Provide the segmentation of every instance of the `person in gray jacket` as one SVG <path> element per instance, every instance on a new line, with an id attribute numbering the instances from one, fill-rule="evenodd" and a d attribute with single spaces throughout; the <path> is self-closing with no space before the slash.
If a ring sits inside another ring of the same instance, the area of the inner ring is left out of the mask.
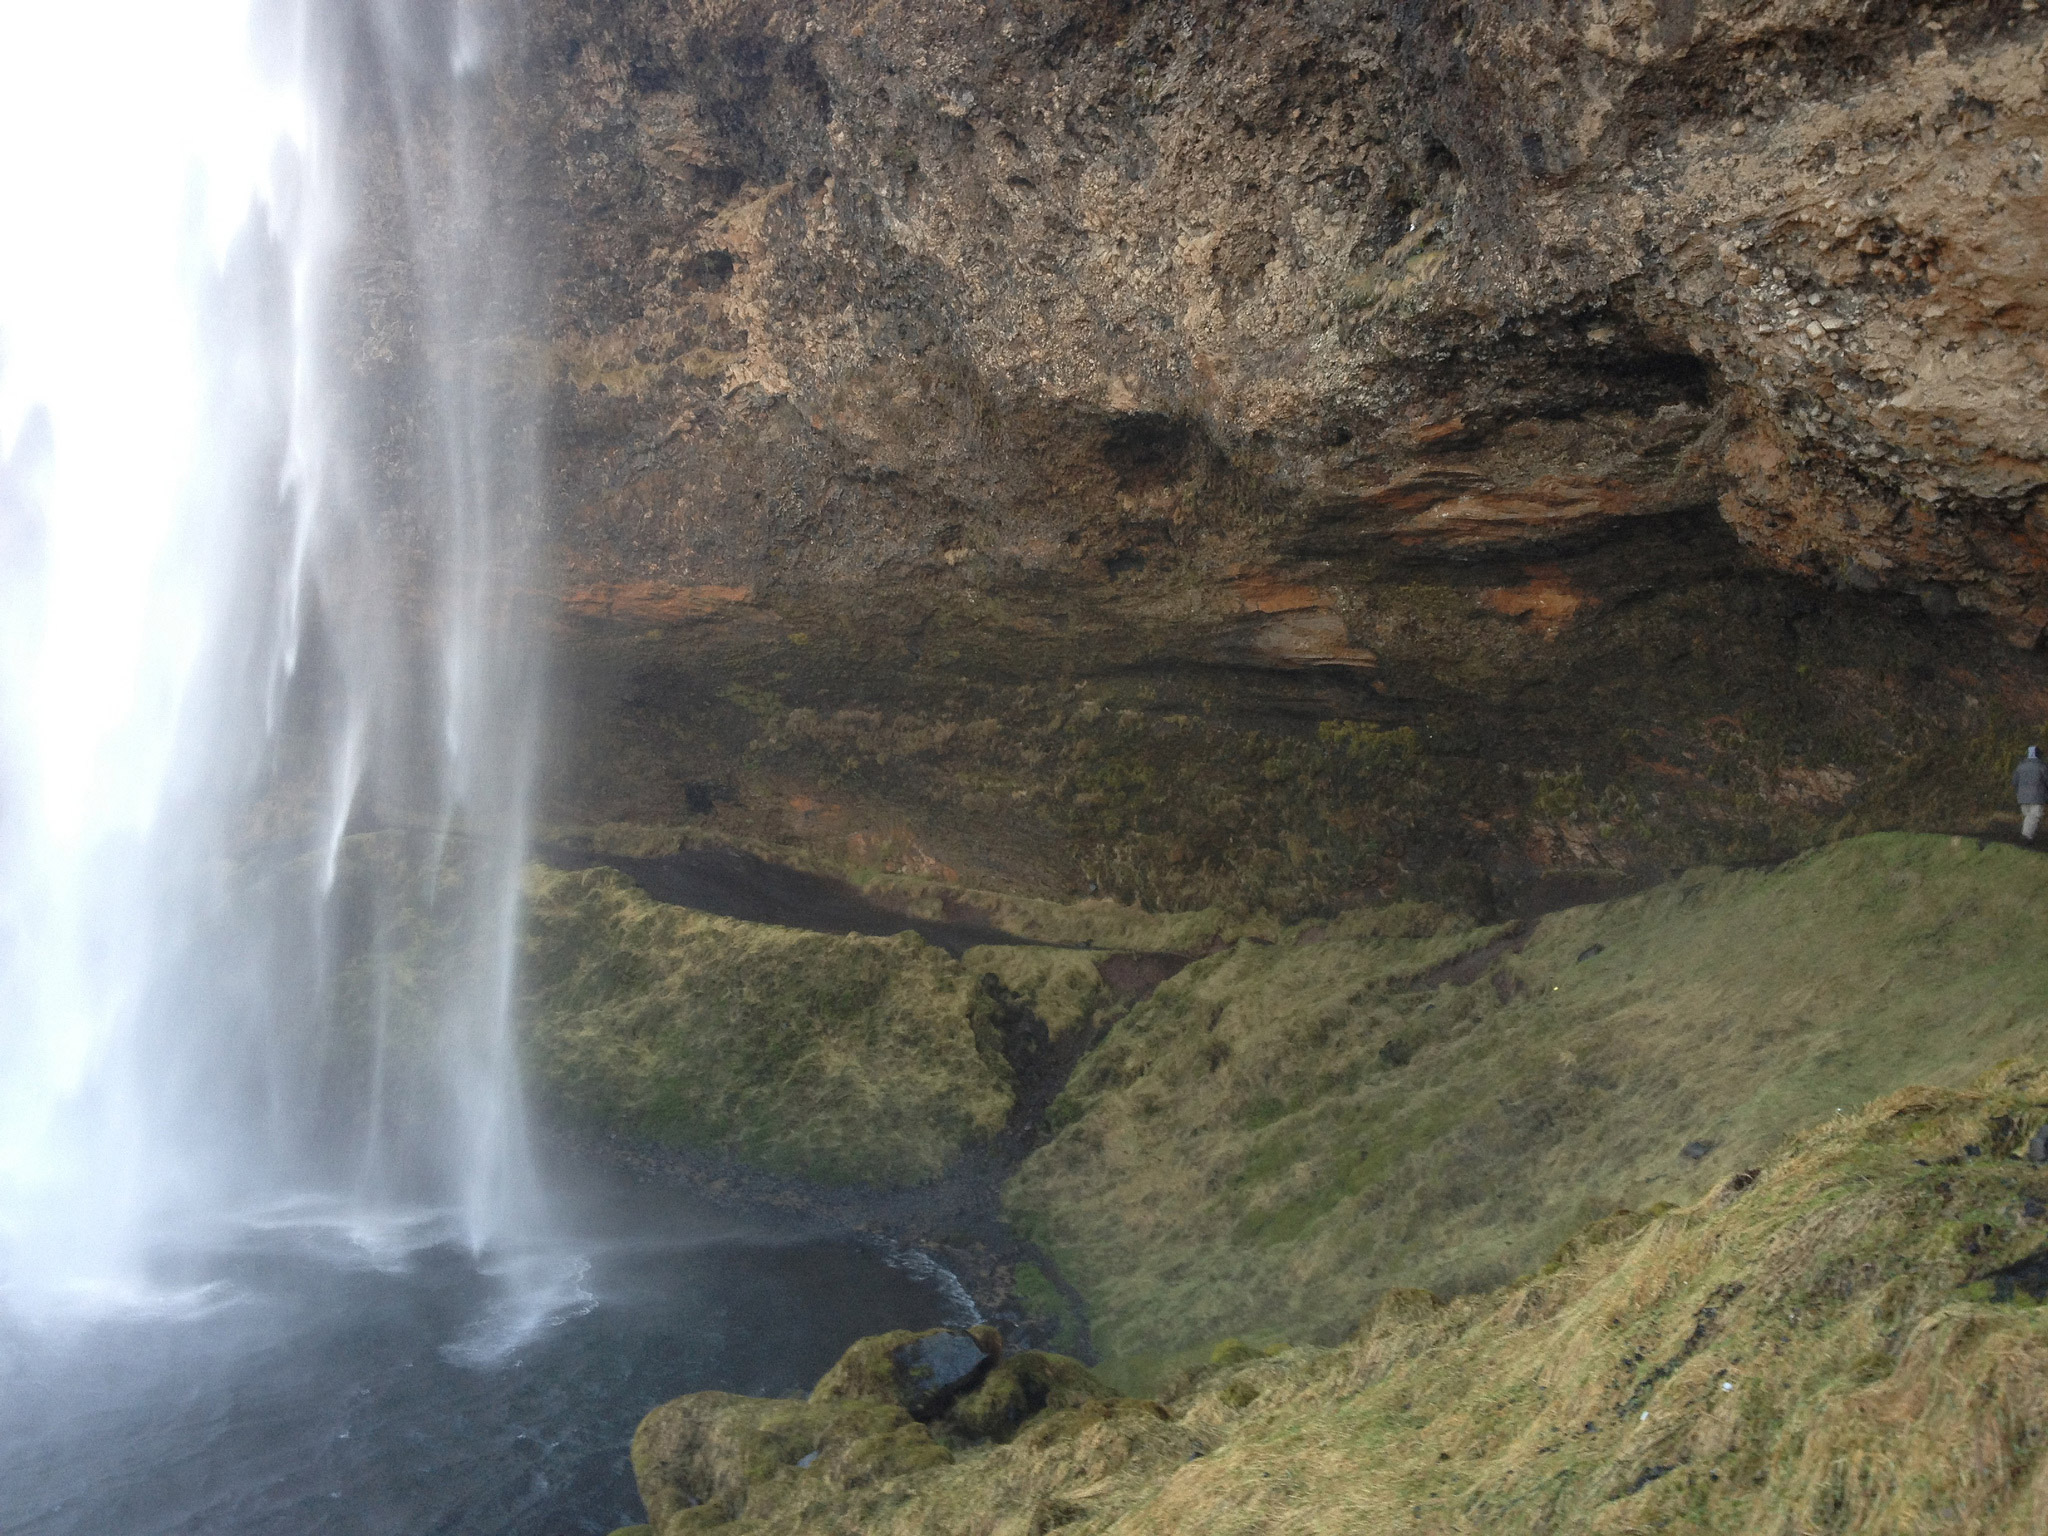
<path id="1" fill-rule="evenodd" d="M 2025 757 L 2015 768 L 2013 780 L 2022 815 L 2021 836 L 2028 841 L 2033 840 L 2043 818 L 2044 804 L 2048 804 L 2048 762 L 2042 761 L 2039 746 L 2030 746 Z"/>

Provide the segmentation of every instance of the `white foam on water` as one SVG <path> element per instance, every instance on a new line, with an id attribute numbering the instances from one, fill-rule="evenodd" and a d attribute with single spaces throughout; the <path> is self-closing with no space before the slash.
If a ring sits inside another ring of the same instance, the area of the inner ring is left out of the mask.
<path id="1" fill-rule="evenodd" d="M 30 1322 L 45 1335 L 115 1324 L 194 1323 L 213 1318 L 249 1300 L 246 1291 L 221 1280 L 183 1285 L 145 1282 L 133 1285 L 112 1279 L 84 1278 L 57 1285 L 43 1284 L 16 1294 L 0 1293 L 9 1316 Z"/>
<path id="2" fill-rule="evenodd" d="M 985 1320 L 971 1294 L 957 1275 L 930 1255 L 920 1250 L 887 1243 L 880 1248 L 885 1264 L 933 1287 L 944 1298 L 950 1314 L 949 1321 L 957 1326 L 968 1327 L 980 1324 Z"/>
<path id="3" fill-rule="evenodd" d="M 361 1207 L 327 1195 L 301 1195 L 244 1213 L 233 1225 L 257 1241 L 289 1238 L 299 1250 L 339 1267 L 372 1269 L 388 1273 L 404 1273 L 418 1253 L 458 1242 L 461 1229 L 457 1214 L 451 1210 L 396 1206 Z"/>
<path id="4" fill-rule="evenodd" d="M 497 1256 L 482 1268 L 497 1284 L 498 1295 L 486 1310 L 440 1351 L 449 1363 L 476 1369 L 487 1369 L 515 1363 L 518 1351 L 542 1332 L 589 1313 L 599 1305 L 597 1297 L 588 1287 L 590 1263 L 580 1256 L 560 1252 Z"/>

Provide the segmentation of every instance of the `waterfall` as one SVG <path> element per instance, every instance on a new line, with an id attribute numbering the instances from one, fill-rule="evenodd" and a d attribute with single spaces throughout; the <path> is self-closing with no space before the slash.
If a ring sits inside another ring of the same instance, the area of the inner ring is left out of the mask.
<path id="1" fill-rule="evenodd" d="M 495 124 L 515 36 L 509 7 L 440 0 L 115 0 L 103 6 L 11 6 L 0 25 L 0 498 L 0 1291 L 17 1309 L 162 1297 L 165 1253 L 237 1224 L 323 1224 L 366 1253 L 452 1239 L 497 1256 L 533 1253 L 546 1239 L 510 1022 L 522 864 L 543 661 L 530 611 L 539 468 L 534 268 Z"/>

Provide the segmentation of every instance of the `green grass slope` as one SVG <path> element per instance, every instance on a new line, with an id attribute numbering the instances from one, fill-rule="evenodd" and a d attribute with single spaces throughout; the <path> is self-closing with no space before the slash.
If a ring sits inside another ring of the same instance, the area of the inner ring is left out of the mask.
<path id="1" fill-rule="evenodd" d="M 623 877 L 607 869 L 565 872 L 537 868 L 529 872 L 524 1007 L 527 1058 L 544 1094 L 587 1122 L 667 1143 L 722 1152 L 769 1170 L 833 1183 L 914 1184 L 938 1177 L 967 1147 L 985 1142 L 1002 1128 L 1013 1102 L 1011 1075 L 992 1021 L 994 1004 L 973 971 L 909 933 L 890 938 L 828 935 L 713 917 L 653 901 Z"/>
<path id="2" fill-rule="evenodd" d="M 1344 1344 L 1261 1357 L 1242 1349 L 1180 1378 L 1162 1399 L 1048 1404 L 1002 1444 L 956 1445 L 914 1423 L 809 1422 L 808 1405 L 728 1399 L 696 1439 L 668 1432 L 665 1458 L 635 1454 L 656 1536 L 704 1530 L 808 1536 L 1284 1536 L 1369 1532 L 1398 1536 L 1602 1536 L 1659 1531 L 1757 1536 L 2030 1536 L 2048 1527 L 2048 1262 L 2048 1169 L 2014 1154 L 2048 1123 L 2048 1072 L 2008 1067 L 1966 1091 L 1914 1088 L 1829 1118 L 1796 1138 L 1757 1173 L 1725 1177 L 1690 1207 L 1595 1223 L 1525 1282 L 1447 1302 L 1414 1290 L 1388 1293 Z M 648 1426 L 670 1425 L 704 1395 L 655 1412 Z"/>
<path id="3" fill-rule="evenodd" d="M 1189 968 L 1121 1021 L 1082 1065 L 1053 1114 L 1062 1127 L 1021 1169 L 1006 1195 L 1013 1220 L 1052 1250 L 1093 1307 L 1094 1338 L 1105 1355 L 1158 1356 L 1231 1332 L 1260 1338 L 1325 1336 L 1390 1287 L 1467 1291 L 1523 1274 L 1569 1233 L 1612 1209 L 1693 1200 L 1727 1174 L 1762 1163 L 1791 1131 L 1911 1082 L 1960 1085 L 2000 1060 L 2040 1049 L 2048 1019 L 2048 862 L 2020 849 L 1946 837 L 1886 833 L 1836 844 L 1769 871 L 1705 871 L 1636 897 L 1552 915 L 1475 979 L 1427 986 L 1429 967 L 1492 934 L 1405 936 L 1354 925 L 1292 931 L 1274 945 L 1246 943 Z"/>

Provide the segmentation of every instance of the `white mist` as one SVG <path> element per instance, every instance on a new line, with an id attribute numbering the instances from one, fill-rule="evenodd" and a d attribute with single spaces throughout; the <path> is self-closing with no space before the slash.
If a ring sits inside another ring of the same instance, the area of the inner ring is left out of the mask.
<path id="1" fill-rule="evenodd" d="M 0 1292 L 20 1312 L 175 1300 L 161 1255 L 240 1224 L 331 1231 L 379 1262 L 434 1241 L 459 1240 L 518 1278 L 506 1318 L 539 1318 L 554 1280 L 509 1018 L 541 657 L 514 600 L 530 586 L 528 534 L 537 493 L 536 426 L 517 337 L 533 287 L 524 250 L 489 174 L 482 114 L 497 37 L 483 12 L 434 0 L 180 0 L 0 8 L 0 896 Z"/>

